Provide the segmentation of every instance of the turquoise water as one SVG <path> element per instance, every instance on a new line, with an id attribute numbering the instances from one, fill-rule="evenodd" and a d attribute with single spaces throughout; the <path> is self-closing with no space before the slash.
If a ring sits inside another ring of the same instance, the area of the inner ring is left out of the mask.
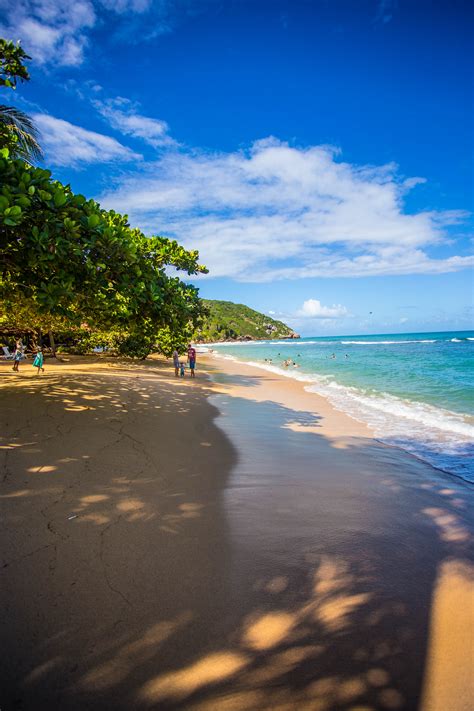
<path id="1" fill-rule="evenodd" d="M 378 439 L 403 448 L 440 468 L 474 482 L 474 399 L 473 395 L 474 353 L 474 331 L 370 335 L 298 339 L 294 341 L 275 341 L 215 344 L 210 347 L 217 356 L 230 357 L 299 380 L 307 390 L 325 396 L 339 409 L 369 425 Z"/>

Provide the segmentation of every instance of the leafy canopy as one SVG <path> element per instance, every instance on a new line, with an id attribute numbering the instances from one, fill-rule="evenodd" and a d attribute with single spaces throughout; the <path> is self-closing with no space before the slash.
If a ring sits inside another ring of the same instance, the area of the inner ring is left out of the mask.
<path id="1" fill-rule="evenodd" d="M 31 59 L 23 50 L 19 43 L 15 45 L 13 42 L 0 38 L 0 86 L 3 86 L 15 89 L 17 84 L 17 80 L 28 81 L 30 78 L 27 68 L 23 63 L 24 60 Z"/>
<path id="2" fill-rule="evenodd" d="M 174 267 L 190 275 L 208 271 L 198 261 L 198 251 L 187 251 L 175 241 L 158 236 L 147 238 L 140 230 L 131 228 L 126 217 L 115 212 L 103 210 L 97 202 L 73 193 L 70 187 L 52 179 L 50 171 L 33 167 L 19 159 L 11 160 L 4 148 L 0 160 L 0 248 L 3 258 L 0 270 L 0 296 L 14 309 L 15 294 L 27 302 L 33 320 L 42 317 L 63 319 L 73 327 L 86 323 L 90 329 L 115 329 L 121 332 L 131 351 L 150 351 L 160 332 L 178 334 L 191 332 L 200 321 L 203 307 L 195 287 L 167 274 L 166 268 Z"/>
<path id="3" fill-rule="evenodd" d="M 33 122 L 25 113 L 14 107 L 0 104 L 0 148 L 8 148 L 10 155 L 23 158 L 28 161 L 42 158 L 42 152 L 38 142 L 38 132 Z M 18 79 L 22 81 L 28 81 L 30 77 L 27 69 L 23 63 L 24 59 L 30 58 L 23 50 L 19 44 L 15 45 L 13 42 L 0 38 L 0 87 L 15 89 Z"/>
<path id="4" fill-rule="evenodd" d="M 16 108 L 0 105 L 0 249 L 2 256 L 0 271 L 0 296 L 3 300 L 4 312 L 0 314 L 0 325 L 10 324 L 25 329 L 36 328 L 67 331 L 75 337 L 79 347 L 87 348 L 97 338 L 122 353 L 144 358 L 161 339 L 163 352 L 170 355 L 176 344 L 188 338 L 199 323 L 204 310 L 196 288 L 168 275 L 166 269 L 172 266 L 190 275 L 208 271 L 198 264 L 198 252 L 186 250 L 175 241 L 158 236 L 148 238 L 137 229 L 131 229 L 126 216 L 104 210 L 94 201 L 73 193 L 69 187 L 53 179 L 50 171 L 29 165 L 31 158 L 41 157 L 36 130 L 30 119 Z M 29 73 L 23 61 L 30 58 L 19 45 L 0 38 L 0 87 L 15 89 L 18 81 L 29 81 Z"/>

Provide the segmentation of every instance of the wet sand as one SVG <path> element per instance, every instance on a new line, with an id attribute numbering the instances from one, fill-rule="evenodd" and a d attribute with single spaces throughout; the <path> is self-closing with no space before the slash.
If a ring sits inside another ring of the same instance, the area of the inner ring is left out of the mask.
<path id="1" fill-rule="evenodd" d="M 472 711 L 474 658 L 472 521 L 473 487 L 435 470 L 398 450 L 377 443 L 364 426 L 333 410 L 326 401 L 304 391 L 300 384 L 235 363 L 206 360 L 212 378 L 174 379 L 171 367 L 157 361 L 136 365 L 95 359 L 76 359 L 52 367 L 47 360 L 45 377 L 36 378 L 25 365 L 17 377 L 5 363 L 1 366 L 2 427 L 1 622 L 2 636 L 1 709 L 225 709 L 254 711 L 272 709 Z"/>

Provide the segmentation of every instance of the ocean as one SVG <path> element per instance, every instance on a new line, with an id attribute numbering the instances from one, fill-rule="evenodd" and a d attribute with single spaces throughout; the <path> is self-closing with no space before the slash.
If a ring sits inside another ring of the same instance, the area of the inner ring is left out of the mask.
<path id="1" fill-rule="evenodd" d="M 223 343 L 208 345 L 201 350 L 211 350 L 219 357 L 230 358 L 298 380 L 306 390 L 324 396 L 339 410 L 368 425 L 380 441 L 402 448 L 440 469 L 474 483 L 474 403 L 473 390 L 474 358 L 474 331 L 464 331 L 305 338 L 293 340 Z"/>

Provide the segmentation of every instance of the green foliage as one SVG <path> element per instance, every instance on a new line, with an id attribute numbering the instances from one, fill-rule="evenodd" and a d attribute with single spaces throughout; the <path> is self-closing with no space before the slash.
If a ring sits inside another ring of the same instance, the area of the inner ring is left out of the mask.
<path id="1" fill-rule="evenodd" d="M 15 44 L 11 41 L 0 38 L 0 85 L 14 89 L 16 88 L 17 80 L 28 81 L 30 77 L 27 69 L 23 63 L 23 61 L 31 58 L 23 50 L 19 43 Z"/>
<path id="2" fill-rule="evenodd" d="M 170 357 L 175 349 L 181 354 L 186 352 L 188 345 L 192 339 L 193 325 L 190 323 L 182 328 L 173 330 L 167 327 L 160 330 L 157 334 L 156 342 L 159 350 L 162 353 L 167 357 Z"/>
<path id="3" fill-rule="evenodd" d="M 194 334 L 194 339 L 198 341 L 211 342 L 242 339 L 274 339 L 295 337 L 294 332 L 282 322 L 273 319 L 242 304 L 236 304 L 226 301 L 202 300 L 207 311 L 207 315 Z"/>
<path id="4" fill-rule="evenodd" d="M 21 111 L 13 107 L 9 107 L 4 105 L 0 105 L 0 149 L 8 149 L 8 153 L 2 155 L 10 155 L 13 157 L 22 158 L 29 162 L 40 159 L 43 155 L 38 140 L 38 132 L 31 119 Z"/>
<path id="5" fill-rule="evenodd" d="M 109 354 L 115 355 L 118 351 L 118 345 L 121 339 L 123 340 L 125 336 L 114 331 L 91 331 L 87 329 L 75 328 L 77 329 L 58 330 L 55 335 L 59 345 L 57 349 L 59 353 L 67 353 L 77 355 L 85 355 L 91 353 L 97 348 L 104 349 Z"/>
<path id="6" fill-rule="evenodd" d="M 10 310 L 14 310 L 18 295 L 27 302 L 32 318 L 62 319 L 71 326 L 79 326 L 85 322 L 90 330 L 114 330 L 126 334 L 118 350 L 139 356 L 152 346 L 160 329 L 167 328 L 178 334 L 184 329 L 197 327 L 203 308 L 195 287 L 167 274 L 165 270 L 171 266 L 190 274 L 208 271 L 198 264 L 198 252 L 186 250 L 176 242 L 157 236 L 148 238 L 137 229 L 131 229 L 126 216 L 101 209 L 99 204 L 71 191 L 70 187 L 52 179 L 50 171 L 33 167 L 21 160 L 12 160 L 4 155 L 0 159 L 0 249 L 3 258 L 0 268 L 0 296 L 10 303 Z"/>
<path id="7" fill-rule="evenodd" d="M 154 339 L 136 333 L 132 333 L 125 337 L 118 345 L 118 350 L 120 354 L 130 357 L 144 359 L 153 349 Z"/>
<path id="8" fill-rule="evenodd" d="M 25 113 L 14 107 L 0 105 L 0 149 L 8 149 L 9 155 L 27 160 L 36 160 L 42 157 L 42 152 L 38 142 L 38 132 L 32 121 Z M 17 79 L 24 81 L 29 80 L 29 74 L 22 60 L 31 58 L 23 50 L 20 45 L 0 38 L 0 86 L 16 89 Z"/>

